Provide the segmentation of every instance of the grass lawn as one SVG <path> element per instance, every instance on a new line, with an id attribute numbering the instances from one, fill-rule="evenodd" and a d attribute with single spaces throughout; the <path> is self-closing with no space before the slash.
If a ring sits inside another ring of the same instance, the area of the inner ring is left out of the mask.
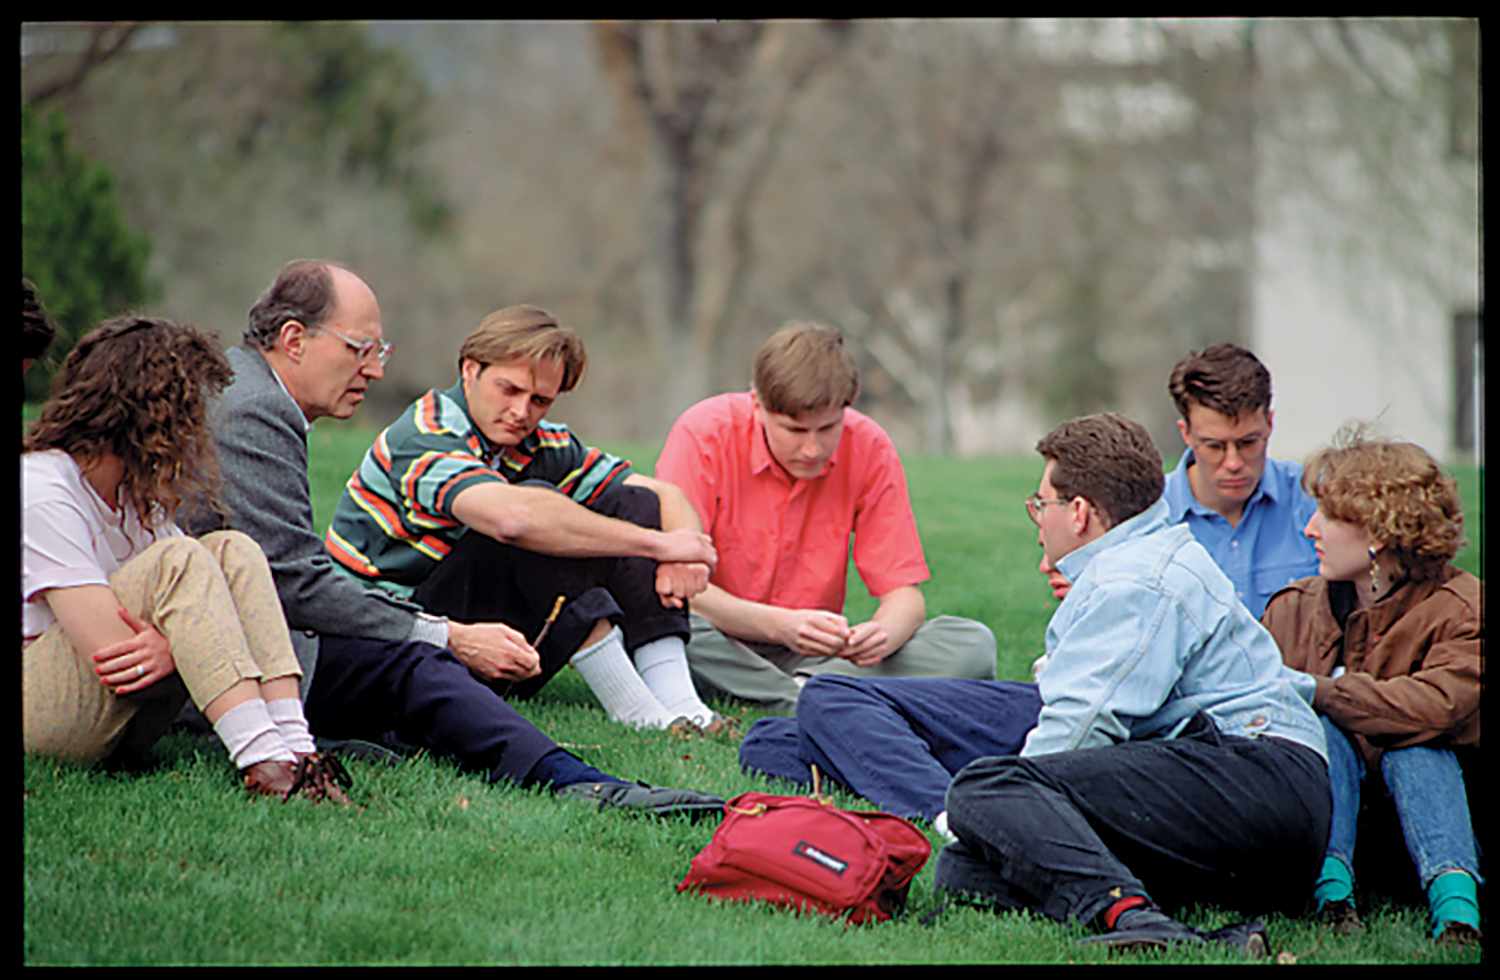
<path id="1" fill-rule="evenodd" d="M 24 758 L 23 960 L 27 964 L 527 964 L 536 965 L 993 963 L 1056 963 L 1106 960 L 1106 954 L 1073 947 L 1083 932 L 1024 915 L 953 907 L 922 923 L 936 908 L 930 862 L 911 888 L 907 916 L 860 928 L 756 905 L 721 905 L 674 890 L 713 827 L 589 811 L 531 792 L 496 788 L 439 760 L 421 756 L 393 769 L 350 761 L 360 811 L 246 800 L 218 742 L 178 733 L 160 743 L 156 768 L 142 775 L 116 776 L 33 758 Z M 998 638 L 1000 677 L 1026 678 L 1054 604 L 1035 568 L 1040 552 L 1020 500 L 1036 488 L 1038 461 L 913 457 L 907 459 L 911 491 L 934 580 L 925 587 L 930 614 L 968 615 L 990 625 Z M 770 786 L 739 771 L 733 744 L 628 731 L 609 723 L 575 672 L 565 671 L 521 711 L 581 757 L 607 771 L 653 783 L 707 789 L 725 796 Z M 1369 932 L 1360 938 L 1324 937 L 1314 923 L 1276 916 L 1269 920 L 1272 949 L 1306 963 L 1473 962 L 1479 955 L 1440 952 L 1428 938 L 1425 909 L 1380 902 L 1364 912 Z M 315 512 L 325 527 L 339 492 L 374 433 L 353 426 L 320 423 L 311 436 Z M 1125 962 L 1218 963 L 1232 959 L 1214 951 L 1115 956 Z M 1478 542 L 1479 473 L 1459 473 L 1474 542 Z M 867 616 L 874 602 L 851 576 L 850 615 Z M 1191 923 L 1217 927 L 1233 917 L 1210 907 L 1185 913 Z M 649 473 L 656 447 L 615 446 Z M 1478 544 L 1471 544 L 1458 563 L 1480 573 Z M 758 713 L 720 704 L 750 724 Z M 859 810 L 870 804 L 842 795 L 840 804 Z"/>

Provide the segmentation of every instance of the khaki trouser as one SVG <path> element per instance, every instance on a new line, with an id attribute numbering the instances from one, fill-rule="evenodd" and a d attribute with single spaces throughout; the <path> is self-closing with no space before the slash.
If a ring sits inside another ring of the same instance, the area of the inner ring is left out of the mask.
<path id="1" fill-rule="evenodd" d="M 830 673 L 856 677 L 951 677 L 994 680 L 997 642 L 989 628 L 978 622 L 954 616 L 939 616 L 925 622 L 900 650 L 871 667 L 859 667 L 842 658 L 811 658 L 776 644 L 741 640 L 721 633 L 696 613 L 690 615 L 691 636 L 686 650 L 694 684 L 702 697 L 727 697 L 750 702 L 786 716 L 794 715 L 802 684 L 811 676 Z"/>
<path id="2" fill-rule="evenodd" d="M 178 673 L 132 695 L 117 696 L 101 683 L 91 657 L 76 650 L 58 623 L 23 648 L 23 717 L 24 751 L 88 763 L 143 754 L 168 729 L 189 696 L 201 709 L 244 679 L 272 679 L 301 675 L 266 558 L 254 541 L 238 531 L 212 532 L 200 540 L 184 537 L 169 538 L 151 545 L 112 575 L 109 584 L 120 604 L 153 625 L 168 639 Z"/>

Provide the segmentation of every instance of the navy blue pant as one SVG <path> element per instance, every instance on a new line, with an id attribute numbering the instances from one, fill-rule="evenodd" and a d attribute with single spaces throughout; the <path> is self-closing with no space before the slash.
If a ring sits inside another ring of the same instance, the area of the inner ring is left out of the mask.
<path id="1" fill-rule="evenodd" d="M 821 674 L 809 679 L 798 698 L 796 718 L 766 718 L 756 722 L 741 742 L 739 757 L 743 769 L 801 784 L 811 783 L 810 766 L 815 764 L 824 776 L 898 816 L 932 819 L 945 808 L 945 795 L 953 775 L 977 758 L 1018 753 L 1038 717 L 1042 703 L 1034 683 L 946 678 L 861 678 Z"/>
<path id="2" fill-rule="evenodd" d="M 1121 896 L 1147 895 L 1166 909 L 1207 902 L 1249 913 L 1302 912 L 1321 864 L 1330 826 L 1331 802 L 1327 763 L 1313 750 L 1284 738 L 1224 736 L 1201 711 L 1181 736 L 1027 757 L 983 758 L 962 769 L 947 793 L 948 826 L 960 841 L 941 850 L 935 869 L 936 888 L 962 894 L 999 908 L 1025 908 L 1061 922 L 1089 922 Z"/>
<path id="3" fill-rule="evenodd" d="M 492 687 L 473 674 L 447 650 L 424 642 L 394 642 L 321 636 L 318 657 L 304 708 L 311 729 L 323 738 L 377 740 L 390 731 L 403 741 L 451 757 L 464 768 L 488 773 L 492 781 L 507 777 L 521 784 L 542 756 L 559 746 L 521 715 Z"/>
<path id="4" fill-rule="evenodd" d="M 566 601 L 539 652 L 543 668 L 540 676 L 516 683 L 509 693 L 520 698 L 532 695 L 578 651 L 599 619 L 607 619 L 621 627 L 627 652 L 668 635 L 688 640 L 688 609 L 664 607 L 655 588 L 656 562 L 640 557 L 566 558 L 542 554 L 499 542 L 483 534 L 467 531 L 411 597 L 428 611 L 462 623 L 504 622 L 534 641 L 559 595 Z M 618 486 L 605 491 L 590 507 L 595 512 L 649 528 L 660 529 L 660 505 L 655 493 L 642 487 Z"/>

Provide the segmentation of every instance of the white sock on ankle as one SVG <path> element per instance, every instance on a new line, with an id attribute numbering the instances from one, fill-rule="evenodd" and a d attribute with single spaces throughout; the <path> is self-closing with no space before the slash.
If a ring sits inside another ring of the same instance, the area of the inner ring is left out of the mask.
<path id="1" fill-rule="evenodd" d="M 243 769 L 266 760 L 296 761 L 296 757 L 280 734 L 267 709 L 266 703 L 258 698 L 243 703 L 229 710 L 214 725 L 215 732 L 225 745 L 236 768 Z"/>
<path id="2" fill-rule="evenodd" d="M 296 698 L 286 698 L 266 702 L 267 711 L 282 738 L 293 752 L 299 754 L 315 753 L 317 748 L 306 720 L 301 701 Z"/>
<path id="3" fill-rule="evenodd" d="M 612 720 L 636 727 L 664 728 L 677 717 L 666 710 L 638 674 L 623 646 L 623 633 L 615 626 L 602 640 L 576 653 L 571 661 L 599 700 Z"/>
<path id="4" fill-rule="evenodd" d="M 702 727 L 714 720 L 714 713 L 700 698 L 693 683 L 686 656 L 685 644 L 679 636 L 667 636 L 640 646 L 634 653 L 635 668 L 648 687 L 667 711 L 675 717 L 686 716 Z"/>

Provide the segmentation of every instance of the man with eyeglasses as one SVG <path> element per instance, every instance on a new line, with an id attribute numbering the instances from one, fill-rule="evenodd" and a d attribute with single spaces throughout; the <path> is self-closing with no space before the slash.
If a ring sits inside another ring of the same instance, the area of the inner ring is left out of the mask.
<path id="1" fill-rule="evenodd" d="M 1234 584 L 1237 596 L 1259 618 L 1272 594 L 1292 582 L 1317 573 L 1317 559 L 1311 542 L 1300 533 L 1317 507 L 1300 486 L 1301 467 L 1298 463 L 1268 458 L 1267 448 L 1272 429 L 1271 378 L 1265 366 L 1248 350 L 1228 342 L 1190 353 L 1173 368 L 1168 389 L 1182 417 L 1177 424 L 1187 447 L 1174 471 L 1168 475 L 1164 493 L 1173 522 L 1184 522 Z"/>
<path id="2" fill-rule="evenodd" d="M 317 418 L 349 418 L 363 401 L 369 384 L 381 378 L 392 347 L 383 338 L 379 305 L 371 288 L 349 269 L 322 259 L 288 262 L 250 312 L 242 346 L 226 352 L 236 376 L 211 409 L 227 514 L 202 505 L 179 519 L 193 535 L 228 526 L 247 533 L 265 550 L 305 679 L 304 706 L 312 732 L 322 739 L 389 742 L 388 735 L 447 757 L 495 782 L 548 788 L 562 798 L 661 815 L 711 816 L 722 812 L 722 799 L 696 791 L 644 786 L 602 772 L 565 751 L 505 701 L 511 684 L 539 674 L 539 654 L 525 634 L 502 622 L 465 622 L 428 614 L 418 605 L 341 573 L 314 527 L 308 471 L 307 435 Z M 683 557 L 712 561 L 712 548 L 702 544 Z"/>

